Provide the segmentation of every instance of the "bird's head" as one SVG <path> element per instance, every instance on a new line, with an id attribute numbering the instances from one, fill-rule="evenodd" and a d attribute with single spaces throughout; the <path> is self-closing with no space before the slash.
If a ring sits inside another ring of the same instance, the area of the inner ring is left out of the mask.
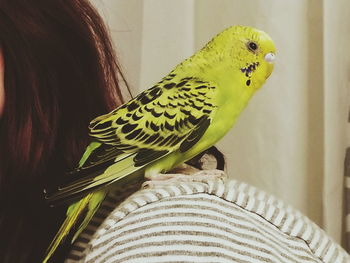
<path id="1" fill-rule="evenodd" d="M 222 64 L 236 72 L 242 75 L 242 78 L 245 82 L 247 86 L 259 88 L 271 74 L 273 70 L 276 50 L 275 45 L 271 38 L 264 32 L 251 27 L 243 26 L 233 26 L 226 29 L 211 40 L 203 49 L 204 53 L 208 53 L 212 60 L 216 60 L 214 64 Z"/>

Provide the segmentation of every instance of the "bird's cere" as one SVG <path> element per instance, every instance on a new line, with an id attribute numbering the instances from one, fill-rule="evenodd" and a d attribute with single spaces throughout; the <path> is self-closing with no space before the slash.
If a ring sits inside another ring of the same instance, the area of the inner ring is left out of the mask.
<path id="1" fill-rule="evenodd" d="M 266 62 L 272 63 L 273 62 L 274 62 L 276 57 L 274 53 L 267 53 L 264 58 Z"/>

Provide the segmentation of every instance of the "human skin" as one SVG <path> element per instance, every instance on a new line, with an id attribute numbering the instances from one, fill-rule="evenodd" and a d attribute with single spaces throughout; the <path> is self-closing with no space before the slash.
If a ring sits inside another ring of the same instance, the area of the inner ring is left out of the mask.
<path id="1" fill-rule="evenodd" d="M 4 81 L 4 61 L 2 52 L 0 50 L 0 116 L 2 115 L 4 107 L 5 99 Z"/>

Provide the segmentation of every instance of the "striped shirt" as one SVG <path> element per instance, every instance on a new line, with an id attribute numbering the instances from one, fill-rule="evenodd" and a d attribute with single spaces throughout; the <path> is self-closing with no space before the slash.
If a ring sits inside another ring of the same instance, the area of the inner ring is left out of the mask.
<path id="1" fill-rule="evenodd" d="M 275 198 L 246 184 L 231 180 L 224 181 L 218 179 L 198 182 L 175 183 L 154 188 L 141 190 L 132 195 L 120 204 L 120 199 L 112 192 L 102 206 L 102 210 L 78 239 L 65 263 L 82 262 L 94 263 L 111 262 L 155 262 L 228 262 L 251 263 L 270 262 L 279 263 L 312 262 L 337 263 L 350 262 L 350 257 L 342 248 L 333 241 L 315 224 L 299 212 Z"/>

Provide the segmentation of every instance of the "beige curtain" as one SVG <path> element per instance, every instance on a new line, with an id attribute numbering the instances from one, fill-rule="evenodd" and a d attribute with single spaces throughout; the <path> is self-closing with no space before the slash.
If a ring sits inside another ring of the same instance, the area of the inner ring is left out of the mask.
<path id="1" fill-rule="evenodd" d="M 337 241 L 341 242 L 343 213 L 342 206 L 345 149 L 349 144 L 349 126 L 346 121 L 349 108 L 350 40 L 350 2 L 346 0 L 213 0 L 93 0 L 108 23 L 115 41 L 121 63 L 135 94 L 153 84 L 170 71 L 174 66 L 197 50 L 213 36 L 226 27 L 237 24 L 250 25 L 268 32 L 275 41 L 278 49 L 275 71 L 264 87 L 253 99 L 234 128 L 218 145 L 225 154 L 228 162 L 228 172 L 230 176 L 258 187 L 277 196 L 300 210 L 322 227 Z"/>

